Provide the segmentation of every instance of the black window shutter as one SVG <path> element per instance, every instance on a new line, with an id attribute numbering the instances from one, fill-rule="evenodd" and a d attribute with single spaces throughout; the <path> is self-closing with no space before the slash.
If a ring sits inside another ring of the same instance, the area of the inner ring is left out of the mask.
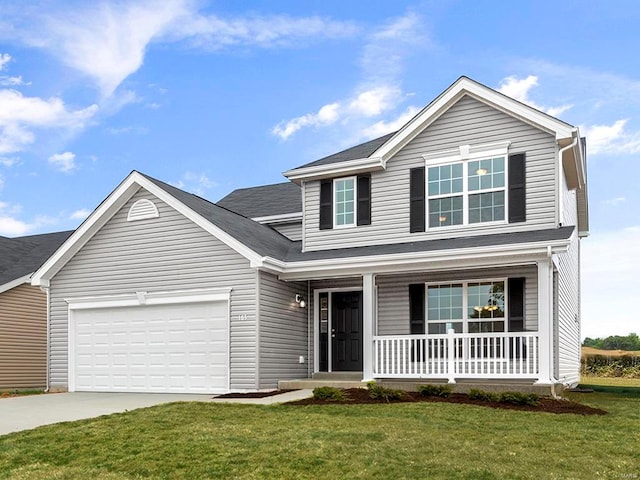
<path id="1" fill-rule="evenodd" d="M 357 177 L 357 225 L 371 225 L 371 177 L 369 173 L 365 175 L 361 175 Z"/>
<path id="2" fill-rule="evenodd" d="M 425 231 L 426 216 L 425 207 L 425 167 L 424 167 L 410 169 L 410 233 Z"/>
<path id="3" fill-rule="evenodd" d="M 409 284 L 410 322 L 410 334 L 425 334 L 425 284 Z"/>
<path id="4" fill-rule="evenodd" d="M 333 181 L 330 179 L 326 180 L 322 180 L 320 184 L 320 196 L 319 227 L 321 230 L 328 229 L 332 229 L 333 225 Z"/>
<path id="5" fill-rule="evenodd" d="M 508 331 L 513 332 L 518 332 L 525 331 L 524 324 L 525 296 L 525 278 L 509 278 L 508 281 Z"/>
<path id="6" fill-rule="evenodd" d="M 510 155 L 508 161 L 508 180 L 509 210 L 508 219 L 509 223 L 526 222 L 525 175 L 525 153 Z"/>

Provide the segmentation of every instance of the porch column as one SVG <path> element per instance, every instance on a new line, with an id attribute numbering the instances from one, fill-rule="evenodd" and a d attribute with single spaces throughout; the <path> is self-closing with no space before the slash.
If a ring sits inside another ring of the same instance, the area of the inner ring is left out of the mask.
<path id="1" fill-rule="evenodd" d="M 374 323 L 375 319 L 375 288 L 374 275 L 370 273 L 363 274 L 363 382 L 367 382 L 373 380 L 373 359 L 374 355 L 373 348 Z"/>
<path id="2" fill-rule="evenodd" d="M 552 359 L 553 351 L 553 330 L 552 326 L 553 318 L 553 290 L 552 272 L 553 272 L 551 259 L 549 258 L 537 262 L 538 272 L 538 321 L 539 343 L 539 376 L 536 383 L 545 384 L 553 384 L 552 377 L 553 363 Z"/>

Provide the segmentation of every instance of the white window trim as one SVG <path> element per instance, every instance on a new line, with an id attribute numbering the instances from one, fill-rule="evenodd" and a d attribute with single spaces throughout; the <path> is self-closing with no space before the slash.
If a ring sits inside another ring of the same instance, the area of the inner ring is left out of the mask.
<path id="1" fill-rule="evenodd" d="M 511 142 L 500 142 L 496 143 L 476 145 L 462 145 L 455 149 L 431 153 L 422 155 L 425 161 L 425 216 L 425 230 L 454 230 L 477 226 L 489 226 L 504 225 L 508 223 L 508 149 Z M 468 186 L 469 177 L 468 172 L 468 165 L 470 161 L 489 159 L 497 157 L 504 157 L 504 187 L 469 191 Z M 504 191 L 504 219 L 495 221 L 469 223 L 469 195 L 497 192 Z M 463 188 L 461 192 L 429 196 L 429 168 L 451 165 L 461 162 L 463 169 Z M 429 201 L 433 199 L 450 198 L 448 197 L 463 196 L 463 224 L 436 226 L 429 226 Z"/>
<path id="2" fill-rule="evenodd" d="M 461 284 L 463 289 L 462 300 L 462 304 L 463 318 L 446 321 L 444 323 L 462 323 L 463 325 L 463 333 L 468 333 L 468 325 L 470 320 L 468 316 L 468 285 L 473 283 L 504 282 L 504 332 L 507 333 L 508 329 L 509 308 L 508 303 L 508 277 L 489 278 L 462 280 L 443 281 L 425 282 L 425 294 L 424 298 L 425 304 L 425 334 L 428 335 L 428 327 L 429 323 L 443 323 L 441 320 L 430 322 L 428 318 L 428 287 L 450 285 Z M 500 321 L 500 319 L 485 319 L 485 321 Z M 483 321 L 480 319 L 472 319 L 472 321 Z"/>
<path id="3" fill-rule="evenodd" d="M 350 176 L 348 177 L 342 177 L 333 179 L 333 199 L 332 212 L 333 228 L 336 229 L 353 228 L 357 226 L 357 205 L 358 201 L 357 192 L 357 176 Z M 348 180 L 353 180 L 354 189 L 354 197 L 353 204 L 354 202 L 353 217 L 353 223 L 349 224 L 338 225 L 336 222 L 337 212 L 337 202 L 336 198 L 337 194 L 336 183 L 339 181 L 346 181 Z"/>

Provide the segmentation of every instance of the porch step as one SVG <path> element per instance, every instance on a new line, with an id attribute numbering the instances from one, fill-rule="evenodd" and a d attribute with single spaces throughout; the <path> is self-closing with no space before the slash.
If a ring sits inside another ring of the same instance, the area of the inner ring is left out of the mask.
<path id="1" fill-rule="evenodd" d="M 322 379 L 311 378 L 313 379 L 283 380 L 278 381 L 278 389 L 312 389 L 325 386 L 333 387 L 342 389 L 359 388 L 366 388 L 366 384 L 359 380 Z"/>
<path id="2" fill-rule="evenodd" d="M 313 379 L 322 380 L 334 380 L 357 381 L 361 381 L 363 377 L 362 372 L 315 372 L 312 377 Z"/>

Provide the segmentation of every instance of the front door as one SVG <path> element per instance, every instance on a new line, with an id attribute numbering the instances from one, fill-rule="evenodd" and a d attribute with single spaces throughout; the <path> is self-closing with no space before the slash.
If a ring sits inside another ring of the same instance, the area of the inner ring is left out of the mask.
<path id="1" fill-rule="evenodd" d="M 363 364 L 362 359 L 363 352 L 362 339 L 362 292 L 332 292 L 332 298 L 331 347 L 332 371 L 362 371 Z"/>

